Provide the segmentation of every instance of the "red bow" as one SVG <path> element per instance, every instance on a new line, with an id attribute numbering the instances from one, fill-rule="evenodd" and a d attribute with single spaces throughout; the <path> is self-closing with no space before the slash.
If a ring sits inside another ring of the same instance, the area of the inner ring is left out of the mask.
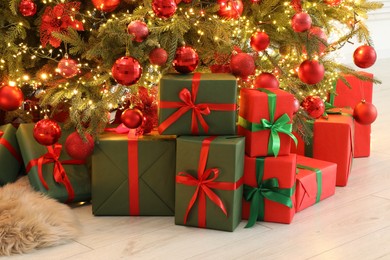
<path id="1" fill-rule="evenodd" d="M 302 9 L 301 0 L 291 0 L 291 4 L 295 11 L 298 12 L 302 12 Z"/>
<path id="2" fill-rule="evenodd" d="M 0 131 L 0 145 L 3 145 L 14 157 L 19 163 L 22 163 L 23 161 L 20 155 L 12 146 L 6 139 L 5 139 L 1 137 L 5 134 L 4 133 L 3 131 Z"/>

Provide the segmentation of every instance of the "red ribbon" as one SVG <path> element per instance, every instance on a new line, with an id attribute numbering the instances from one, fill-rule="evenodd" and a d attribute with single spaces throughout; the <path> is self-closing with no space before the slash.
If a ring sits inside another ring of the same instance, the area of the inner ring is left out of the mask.
<path id="1" fill-rule="evenodd" d="M 206 169 L 209 150 L 211 142 L 217 137 L 213 136 L 211 137 L 207 137 L 202 143 L 197 173 L 199 178 L 194 177 L 188 173 L 184 172 L 180 172 L 176 177 L 176 182 L 182 184 L 197 187 L 187 207 L 184 219 L 184 224 L 186 224 L 189 214 L 197 199 L 198 201 L 198 226 L 203 228 L 206 227 L 206 196 L 216 205 L 221 209 L 223 213 L 227 216 L 227 212 L 225 206 L 219 196 L 210 189 L 231 190 L 235 190 L 243 184 L 243 178 L 234 183 L 226 182 L 215 182 L 219 175 L 219 168 L 214 168 Z"/>
<path id="2" fill-rule="evenodd" d="M 5 134 L 4 133 L 3 131 L 0 131 L 0 145 L 3 145 L 13 156 L 19 163 L 22 163 L 23 161 L 20 155 L 8 141 L 9 140 L 7 140 L 1 137 Z"/>
<path id="3" fill-rule="evenodd" d="M 192 134 L 197 135 L 199 134 L 198 120 L 206 133 L 208 132 L 209 128 L 208 124 L 202 116 L 211 114 L 211 110 L 222 111 L 232 111 L 236 110 L 236 104 L 218 104 L 208 103 L 196 104 L 196 99 L 200 83 L 201 73 L 194 73 L 192 81 L 191 92 L 186 88 L 183 88 L 179 93 L 179 97 L 182 102 L 168 101 L 160 101 L 159 106 L 161 108 L 178 108 L 178 110 L 176 111 L 163 122 L 158 126 L 159 133 L 163 133 L 169 126 L 175 122 L 186 113 L 190 110 L 192 110 L 191 130 Z"/>
<path id="4" fill-rule="evenodd" d="M 67 175 L 65 170 L 62 165 L 78 165 L 85 164 L 85 160 L 68 160 L 60 161 L 59 158 L 61 154 L 62 148 L 62 144 L 56 144 L 53 146 L 47 146 L 48 152 L 42 156 L 36 159 L 31 160 L 28 164 L 26 168 L 26 174 L 35 166 L 39 167 L 38 168 L 38 176 L 45 189 L 50 190 L 43 176 L 42 167 L 45 163 L 46 164 L 54 163 L 53 175 L 55 182 L 60 183 L 64 185 L 67 191 L 68 195 L 67 203 L 72 201 L 75 197 L 74 190 Z"/>
<path id="5" fill-rule="evenodd" d="M 302 12 L 302 9 L 301 0 L 291 0 L 291 4 L 295 11 L 298 12 Z"/>

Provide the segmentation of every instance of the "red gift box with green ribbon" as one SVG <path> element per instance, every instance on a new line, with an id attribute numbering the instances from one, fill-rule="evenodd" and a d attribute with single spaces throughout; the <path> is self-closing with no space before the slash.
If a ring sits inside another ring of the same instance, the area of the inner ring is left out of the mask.
<path id="1" fill-rule="evenodd" d="M 139 136 L 128 134 L 124 131 L 106 132 L 100 135 L 98 143 L 92 156 L 92 210 L 94 215 L 99 216 L 174 216 L 175 169 L 176 149 L 175 136 L 162 136 L 154 134 Z"/>
<path id="2" fill-rule="evenodd" d="M 347 186 L 348 178 L 352 168 L 353 154 L 354 121 L 352 115 L 352 110 L 345 108 L 339 108 L 328 111 L 328 116 L 314 120 L 307 121 L 307 126 L 313 129 L 313 135 L 308 137 L 306 144 L 304 141 L 299 135 L 295 133 L 298 140 L 298 147 L 291 146 L 291 151 L 303 156 L 314 158 L 320 160 L 336 163 L 337 165 L 336 186 Z"/>
<path id="3" fill-rule="evenodd" d="M 258 221 L 274 222 L 287 224 L 291 222 L 295 214 L 295 210 L 294 206 L 295 202 L 296 161 L 296 154 L 275 157 L 253 157 L 245 156 L 243 205 L 242 214 L 243 219 L 248 219 L 247 227 L 251 227 Z"/>
<path id="4" fill-rule="evenodd" d="M 182 136 L 177 139 L 176 181 L 175 224 L 228 231 L 233 231 L 241 221 L 243 168 L 244 154 L 244 138 L 236 136 L 228 136 L 196 137 Z"/>
<path id="5" fill-rule="evenodd" d="M 20 154 L 19 146 L 16 137 L 16 129 L 10 124 L 0 126 L 0 186 L 15 181 L 21 169 L 23 162 L 22 158 Z"/>
<path id="6" fill-rule="evenodd" d="M 360 79 L 355 76 L 351 75 L 343 75 L 343 77 L 349 84 L 349 86 L 345 84 L 344 80 L 338 79 L 334 86 L 333 90 L 329 96 L 329 103 L 337 107 L 350 107 L 353 109 L 360 102 L 364 99 L 367 103 L 372 103 L 373 82 Z M 362 157 L 366 157 L 370 156 L 371 130 L 371 125 L 364 125 L 357 123 L 359 122 L 354 121 L 355 134 L 354 135 L 354 158 Z M 358 72 L 363 76 L 369 78 L 373 79 L 373 74 L 365 72 Z"/>
<path id="7" fill-rule="evenodd" d="M 293 103 L 294 98 L 293 95 L 285 91 L 277 89 L 241 89 L 240 103 L 238 125 L 238 133 L 245 136 L 245 150 L 246 154 L 252 157 L 263 156 L 269 156 L 288 155 L 290 152 L 291 139 L 296 142 L 295 136 L 291 133 L 292 129 Z"/>
<path id="8" fill-rule="evenodd" d="M 324 199 L 334 195 L 335 191 L 336 179 L 337 165 L 333 163 L 315 159 L 298 155 L 297 158 L 296 194 L 296 202 L 295 206 L 296 212 L 298 212 L 306 208 L 315 204 Z"/>
<path id="9" fill-rule="evenodd" d="M 236 118 L 237 82 L 236 78 L 230 74 L 193 73 L 195 74 L 167 74 L 160 80 L 159 103 L 159 125 L 158 129 L 160 134 L 189 135 L 231 135 L 236 133 Z"/>
<path id="10" fill-rule="evenodd" d="M 72 131 L 63 129 L 61 137 L 56 145 L 50 146 L 44 146 L 40 144 L 34 139 L 33 134 L 34 124 L 20 124 L 16 134 L 26 168 L 26 173 L 28 176 L 30 184 L 34 189 L 43 193 L 61 202 L 67 203 L 72 202 L 89 201 L 91 196 L 91 182 L 90 173 L 85 161 L 72 159 L 67 155 L 63 146 L 67 137 Z"/>

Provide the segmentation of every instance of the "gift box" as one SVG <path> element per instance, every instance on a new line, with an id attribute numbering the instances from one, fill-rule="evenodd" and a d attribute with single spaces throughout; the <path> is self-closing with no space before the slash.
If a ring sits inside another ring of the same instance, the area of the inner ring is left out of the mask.
<path id="1" fill-rule="evenodd" d="M 18 143 L 16 137 L 16 129 L 10 124 L 0 126 L 0 186 L 15 181 L 21 169 L 23 161 L 21 157 Z"/>
<path id="2" fill-rule="evenodd" d="M 245 150 L 246 154 L 252 157 L 265 156 L 269 156 L 288 155 L 290 152 L 291 138 L 296 142 L 295 138 L 291 132 L 292 130 L 293 103 L 294 99 L 293 95 L 285 91 L 277 89 L 241 89 L 241 93 L 238 124 L 238 134 L 245 136 Z"/>
<path id="3" fill-rule="evenodd" d="M 67 137 L 74 130 L 62 130 L 62 134 L 57 144 L 50 146 L 44 146 L 40 144 L 34 139 L 33 134 L 34 124 L 20 124 L 16 134 L 23 160 L 25 164 L 30 184 L 34 189 L 43 193 L 61 202 L 77 202 L 90 200 L 91 192 L 91 180 L 89 171 L 85 161 L 79 160 L 74 160 L 69 157 L 61 144 L 64 144 Z"/>
<path id="4" fill-rule="evenodd" d="M 241 221 L 242 195 L 242 183 L 244 156 L 244 138 L 235 136 L 192 137 L 182 136 L 177 139 L 176 182 L 175 224 L 228 231 L 233 231 Z"/>
<path id="5" fill-rule="evenodd" d="M 329 101 L 331 104 L 337 107 L 350 107 L 353 109 L 360 102 L 364 99 L 367 103 L 372 103 L 372 99 L 373 83 L 369 81 L 364 81 L 359 79 L 352 75 L 344 75 L 344 77 L 350 85 L 349 88 L 340 78 L 337 82 L 334 87 L 333 93 L 330 94 Z M 359 122 L 354 121 L 355 132 L 354 137 L 354 158 L 362 157 L 366 157 L 370 156 L 371 129 L 371 125 L 364 125 L 357 123 Z M 365 72 L 358 72 L 362 75 L 369 78 L 373 79 L 373 74 Z"/>
<path id="6" fill-rule="evenodd" d="M 94 215 L 145 216 L 153 215 L 160 216 L 174 216 L 175 169 L 175 153 L 176 145 L 174 136 L 147 135 L 138 137 L 129 137 L 125 134 L 109 133 L 103 133 L 100 137 L 92 158 L 92 209 Z"/>
<path id="7" fill-rule="evenodd" d="M 245 156 L 244 177 L 244 194 L 242 214 L 243 219 L 248 219 L 247 227 L 251 227 L 258 221 L 274 222 L 287 224 L 291 222 L 295 214 L 295 207 L 294 209 L 295 200 L 296 162 L 296 154 L 274 157 L 253 157 Z"/>
<path id="8" fill-rule="evenodd" d="M 190 135 L 230 135 L 236 133 L 236 116 L 237 80 L 232 74 L 207 74 L 195 73 L 193 74 L 170 74 L 163 76 L 160 81 L 159 104 L 159 134 Z"/>
<path id="9" fill-rule="evenodd" d="M 304 142 L 302 138 L 295 134 L 298 139 L 298 144 L 297 148 L 293 147 L 292 146 L 291 151 L 304 156 L 335 163 L 337 164 L 336 186 L 346 186 L 347 184 L 349 175 L 352 167 L 353 151 L 353 145 L 354 127 L 353 118 L 350 114 L 350 110 L 342 109 L 343 112 L 336 114 L 329 114 L 328 118 L 320 118 L 313 121 L 308 121 L 308 126 L 313 129 L 313 136 L 308 138 L 309 139 L 307 143 Z"/>
<path id="10" fill-rule="evenodd" d="M 315 159 L 298 155 L 297 158 L 297 165 L 296 188 L 296 202 L 295 206 L 296 212 L 298 212 L 306 208 L 315 204 L 324 199 L 334 195 L 335 191 L 336 179 L 337 165 L 333 163 Z"/>

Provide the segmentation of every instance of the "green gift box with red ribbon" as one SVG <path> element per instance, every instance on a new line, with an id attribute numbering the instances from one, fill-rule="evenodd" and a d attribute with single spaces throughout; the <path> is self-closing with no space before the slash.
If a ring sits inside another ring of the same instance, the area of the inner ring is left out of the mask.
<path id="1" fill-rule="evenodd" d="M 20 148 L 22 157 L 25 164 L 27 174 L 31 185 L 34 189 L 62 202 L 68 203 L 73 202 L 89 201 L 91 196 L 91 183 L 90 172 L 85 161 L 71 159 L 67 154 L 63 146 L 68 135 L 74 131 L 70 130 L 62 130 L 62 135 L 58 142 L 52 146 L 44 146 L 40 144 L 34 139 L 33 134 L 34 124 L 20 124 L 16 134 Z"/>
<path id="2" fill-rule="evenodd" d="M 238 123 L 238 133 L 246 138 L 245 150 L 246 154 L 252 157 L 265 156 L 289 155 L 290 151 L 291 139 L 296 143 L 296 139 L 292 133 L 293 99 L 293 95 L 285 91 L 277 89 L 241 89 L 240 94 L 240 103 Z"/>
<path id="3" fill-rule="evenodd" d="M 92 206 L 93 214 L 97 216 L 174 216 L 175 171 L 176 141 L 175 136 L 146 135 L 137 137 L 125 134 L 113 133 L 106 132 L 101 134 L 92 157 Z"/>
<path id="4" fill-rule="evenodd" d="M 228 231 L 233 231 L 241 221 L 242 197 L 243 188 L 242 184 L 244 156 L 244 138 L 236 136 L 225 136 L 199 137 L 181 136 L 177 140 L 176 181 L 175 224 Z"/>
<path id="5" fill-rule="evenodd" d="M 159 125 L 158 129 L 160 134 L 191 135 L 231 135 L 236 133 L 236 116 L 237 84 L 237 80 L 233 75 L 229 74 L 193 73 L 195 74 L 168 74 L 162 77 L 160 81 L 159 102 Z"/>
<path id="6" fill-rule="evenodd" d="M 296 158 L 296 154 L 274 157 L 250 157 L 245 154 L 244 181 L 244 187 L 242 215 L 243 219 L 248 219 L 247 227 L 252 227 L 257 221 L 261 221 L 283 223 L 289 224 L 293 219 L 295 212 L 294 203 L 295 205 Z"/>
<path id="7" fill-rule="evenodd" d="M 296 194 L 296 202 L 295 206 L 296 212 L 298 212 L 315 204 L 335 194 L 335 189 L 337 168 L 337 164 L 302 156 L 298 155 L 297 158 Z"/>
<path id="8" fill-rule="evenodd" d="M 20 152 L 19 146 L 16 137 L 16 129 L 10 124 L 0 126 L 0 186 L 15 181 L 21 169 L 23 162 Z"/>

